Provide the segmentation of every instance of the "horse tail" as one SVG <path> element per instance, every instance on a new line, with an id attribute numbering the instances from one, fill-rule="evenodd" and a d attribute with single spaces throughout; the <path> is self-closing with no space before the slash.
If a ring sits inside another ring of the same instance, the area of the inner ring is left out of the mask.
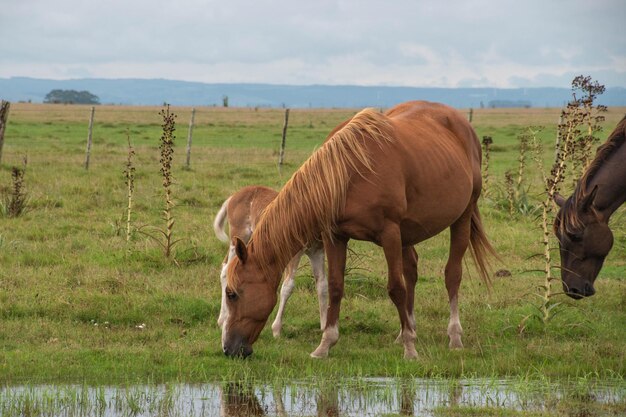
<path id="1" fill-rule="evenodd" d="M 225 200 L 217 214 L 214 221 L 213 225 L 214 231 L 218 239 L 227 244 L 230 240 L 229 236 L 226 234 L 224 228 L 227 215 L 228 204 L 230 200 L 230 196 L 229 198 Z"/>
<path id="2" fill-rule="evenodd" d="M 498 259 L 498 256 L 495 250 L 490 243 L 484 230 L 477 202 L 474 202 L 474 205 L 471 217 L 470 242 L 470 252 L 481 278 L 486 284 L 490 285 L 491 282 L 489 273 L 490 267 L 487 257 L 490 255 Z"/>

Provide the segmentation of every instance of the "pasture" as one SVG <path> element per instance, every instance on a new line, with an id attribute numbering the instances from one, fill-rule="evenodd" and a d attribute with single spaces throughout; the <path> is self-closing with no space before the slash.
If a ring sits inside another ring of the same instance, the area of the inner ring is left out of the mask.
<path id="1" fill-rule="evenodd" d="M 402 360 L 402 346 L 394 343 L 400 323 L 386 290 L 386 263 L 381 249 L 371 244 L 351 241 L 347 265 L 345 296 L 341 311 L 341 339 L 326 360 L 315 360 L 308 357 L 320 339 L 316 293 L 309 264 L 303 263 L 297 274 L 295 292 L 287 304 L 281 339 L 274 340 L 268 324 L 256 343 L 254 355 L 246 361 L 225 358 L 216 321 L 220 308 L 220 269 L 227 247 L 213 235 L 212 219 L 227 196 L 245 185 L 260 184 L 279 189 L 335 126 L 357 112 L 349 109 L 294 109 L 290 114 L 285 163 L 280 174 L 277 165 L 284 110 L 244 108 L 197 108 L 190 169 L 183 169 L 190 108 L 171 108 L 178 115 L 173 169 L 173 238 L 178 239 L 172 259 L 166 259 L 156 241 L 145 234 L 153 225 L 162 229 L 164 201 L 158 149 L 161 126 L 158 107 L 97 106 L 89 171 L 84 168 L 89 106 L 12 104 L 0 173 L 0 189 L 6 193 L 11 186 L 11 167 L 28 160 L 24 182 L 28 198 L 28 212 L 16 218 L 0 217 L 0 383 L 6 385 L 61 383 L 115 384 L 150 382 L 262 381 L 269 383 L 289 380 L 374 377 L 503 378 L 565 380 L 595 379 L 615 381 L 623 392 L 626 369 L 626 210 L 624 206 L 610 219 L 616 241 L 596 283 L 596 296 L 578 302 L 561 295 L 553 317 L 547 324 L 533 318 L 540 303 L 537 286 L 541 284 L 541 234 L 534 206 L 542 200 L 541 176 L 530 157 L 527 164 L 529 209 L 508 212 L 504 187 L 504 172 L 517 169 L 518 136 L 526 126 L 545 126 L 540 134 L 547 168 L 552 161 L 559 109 L 474 109 L 472 123 L 479 137 L 492 136 L 489 195 L 481 199 L 480 207 L 486 232 L 502 260 L 492 262 L 493 271 L 506 270 L 511 275 L 494 277 L 491 290 L 485 287 L 467 256 L 460 292 L 460 310 L 465 349 L 448 351 L 447 323 L 449 311 L 443 276 L 448 247 L 448 232 L 418 245 L 419 273 L 415 302 L 417 360 Z M 126 244 L 126 189 L 123 172 L 127 154 L 127 134 L 135 150 L 136 176 L 132 218 L 134 230 L 130 243 Z M 625 108 L 610 108 L 600 136 L 604 140 L 624 114 Z M 566 195 L 573 187 L 566 181 Z"/>

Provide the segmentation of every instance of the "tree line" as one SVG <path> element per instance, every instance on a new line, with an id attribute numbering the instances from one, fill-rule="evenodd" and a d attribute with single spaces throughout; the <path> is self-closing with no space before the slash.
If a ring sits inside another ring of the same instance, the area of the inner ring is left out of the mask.
<path id="1" fill-rule="evenodd" d="M 47 94 L 44 99 L 44 103 L 76 104 L 100 104 L 100 100 L 99 97 L 87 91 L 66 90 L 58 89 L 54 89 Z"/>

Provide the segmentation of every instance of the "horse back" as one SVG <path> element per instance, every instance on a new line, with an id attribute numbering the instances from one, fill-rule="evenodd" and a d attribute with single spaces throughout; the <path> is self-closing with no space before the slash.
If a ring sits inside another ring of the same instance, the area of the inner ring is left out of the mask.
<path id="1" fill-rule="evenodd" d="M 424 101 L 411 101 L 392 108 L 385 113 L 396 126 L 404 124 L 405 136 L 418 137 L 423 140 L 432 140 L 436 138 L 449 138 L 458 145 L 459 149 L 463 150 L 472 164 L 478 166 L 480 172 L 481 158 L 481 149 L 479 141 L 472 126 L 460 112 L 453 108 L 443 104 Z"/>
<path id="2" fill-rule="evenodd" d="M 263 211 L 269 204 L 277 196 L 278 192 L 270 188 L 262 186 L 246 186 L 231 196 L 228 206 L 228 218 L 230 234 L 231 238 L 236 236 L 247 243 Z"/>

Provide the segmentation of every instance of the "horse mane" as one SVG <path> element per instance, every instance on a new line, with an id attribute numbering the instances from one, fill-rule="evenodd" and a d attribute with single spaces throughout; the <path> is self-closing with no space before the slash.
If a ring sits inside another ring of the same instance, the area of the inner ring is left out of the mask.
<path id="1" fill-rule="evenodd" d="M 589 188 L 589 184 L 591 180 L 597 173 L 607 159 L 619 148 L 623 145 L 626 140 L 626 114 L 610 135 L 606 142 L 598 147 L 594 158 L 585 172 L 579 180 L 572 196 L 565 201 L 562 210 L 563 218 L 558 226 L 562 232 L 566 232 L 571 235 L 579 232 L 584 225 L 578 213 L 578 203 L 590 192 Z"/>
<path id="2" fill-rule="evenodd" d="M 262 213 L 250 240 L 248 247 L 254 254 L 261 268 L 267 268 L 272 262 L 284 267 L 295 254 L 293 250 L 295 241 L 300 249 L 322 236 L 332 236 L 338 216 L 345 207 L 348 184 L 355 173 L 362 176 L 367 172 L 372 172 L 372 155 L 368 152 L 366 143 L 374 142 L 380 145 L 387 141 L 391 141 L 390 125 L 386 116 L 371 108 L 367 108 L 359 112 L 344 126 L 332 135 L 319 149 L 315 151 L 293 175 L 276 197 Z M 236 289 L 238 278 L 235 273 L 228 273 L 229 286 Z"/>

